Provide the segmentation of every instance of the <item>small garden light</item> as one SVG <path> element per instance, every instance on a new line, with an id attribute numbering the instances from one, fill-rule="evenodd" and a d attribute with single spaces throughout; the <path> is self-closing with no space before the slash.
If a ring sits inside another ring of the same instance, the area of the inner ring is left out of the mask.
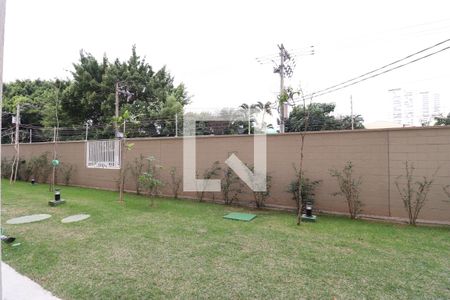
<path id="1" fill-rule="evenodd" d="M 15 241 L 16 238 L 15 237 L 7 236 L 2 234 L 0 237 L 1 241 L 6 242 L 4 243 L 9 244 Z"/>
<path id="2" fill-rule="evenodd" d="M 301 216 L 302 220 L 310 222 L 315 222 L 317 217 L 316 216 L 312 214 L 313 210 L 313 206 L 312 203 L 307 203 L 305 206 L 305 211 L 306 213 Z"/>
<path id="3" fill-rule="evenodd" d="M 313 207 L 312 209 L 312 204 L 308 203 L 307 205 L 306 203 L 306 216 L 308 217 L 312 217 L 312 211 Z"/>
<path id="4" fill-rule="evenodd" d="M 63 199 L 61 199 L 61 191 L 59 189 L 55 189 L 54 196 L 54 200 L 50 201 L 49 200 L 49 205 L 52 206 L 57 206 L 57 205 L 65 203 L 65 200 Z"/>
<path id="5" fill-rule="evenodd" d="M 56 189 L 54 193 L 54 200 L 56 201 L 60 201 L 61 199 L 61 193 L 59 189 Z"/>
<path id="6" fill-rule="evenodd" d="M 8 236 L 4 234 L 4 231 L 2 227 L 0 230 L 0 237 L 1 241 L 7 243 L 5 244 L 9 244 L 15 241 L 16 238 L 14 237 Z"/>

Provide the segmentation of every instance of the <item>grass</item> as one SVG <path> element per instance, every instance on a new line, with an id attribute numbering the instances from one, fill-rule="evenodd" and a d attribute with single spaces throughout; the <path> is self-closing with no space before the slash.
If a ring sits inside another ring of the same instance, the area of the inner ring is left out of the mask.
<path id="1" fill-rule="evenodd" d="M 149 207 L 148 200 L 143 197 L 127 194 L 124 206 L 117 202 L 118 195 L 114 192 L 70 187 L 62 187 L 62 196 L 68 203 L 53 209 L 46 204 L 52 197 L 46 185 L 33 186 L 19 182 L 12 186 L 3 180 L 2 201 L 2 226 L 22 244 L 18 247 L 2 246 L 3 260 L 20 272 L 28 276 L 63 299 L 234 298 L 298 299 L 302 298 L 343 299 L 379 298 L 388 299 L 450 298 L 450 228 L 413 227 L 401 225 L 355 221 L 340 217 L 320 216 L 318 223 L 305 223 L 298 227 L 292 214 L 272 211 L 252 211 L 247 209 L 175 199 L 156 199 L 154 207 Z M 41 222 L 21 225 L 9 225 L 5 222 L 10 218 L 35 213 L 50 213 L 52 218 Z M 226 220 L 221 216 L 232 211 L 257 213 L 258 217 L 250 223 Z M 92 218 L 78 223 L 63 224 L 59 221 L 68 215 L 88 212 Z"/>

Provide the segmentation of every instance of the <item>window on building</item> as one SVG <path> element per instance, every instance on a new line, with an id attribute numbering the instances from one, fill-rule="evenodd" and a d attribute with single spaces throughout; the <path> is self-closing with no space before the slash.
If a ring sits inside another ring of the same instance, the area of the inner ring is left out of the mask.
<path id="1" fill-rule="evenodd" d="M 97 168 L 116 169 L 120 168 L 120 140 L 105 140 L 103 141 L 87 141 L 86 158 L 86 164 L 88 168 Z"/>

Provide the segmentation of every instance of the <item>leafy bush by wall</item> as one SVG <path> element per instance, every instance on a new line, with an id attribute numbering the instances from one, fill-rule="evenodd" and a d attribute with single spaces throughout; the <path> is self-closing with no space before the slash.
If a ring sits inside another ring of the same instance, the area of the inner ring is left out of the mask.
<path id="1" fill-rule="evenodd" d="M 176 167 L 172 167 L 170 170 L 171 184 L 173 195 L 174 198 L 178 198 L 179 191 L 181 187 L 182 181 L 182 180 L 181 176 L 178 176 L 177 173 L 177 169 Z"/>
<path id="2" fill-rule="evenodd" d="M 336 178 L 339 186 L 340 191 L 333 194 L 335 196 L 339 195 L 344 197 L 347 204 L 348 209 L 351 219 L 356 219 L 358 215 L 362 210 L 363 205 L 359 197 L 361 188 L 360 187 L 362 183 L 362 178 L 360 177 L 355 178 L 354 174 L 354 167 L 351 161 L 347 162 L 342 171 L 334 169 L 329 171 L 332 177 Z"/>
<path id="3" fill-rule="evenodd" d="M 221 188 L 224 201 L 226 205 L 230 205 L 234 202 L 238 202 L 238 195 L 243 192 L 242 191 L 242 183 L 239 178 L 235 173 L 230 167 L 228 167 L 223 170 L 223 178 L 221 182 Z"/>
<path id="4" fill-rule="evenodd" d="M 312 180 L 306 177 L 304 173 L 300 174 L 298 169 L 294 166 L 295 175 L 295 179 L 291 181 L 288 187 L 288 192 L 292 194 L 292 198 L 296 204 L 297 212 L 305 213 L 305 208 L 307 203 L 314 204 L 315 200 L 315 191 L 316 187 L 320 184 L 321 180 Z M 299 190 L 301 190 L 301 198 L 300 195 Z M 301 186 L 299 185 L 301 181 Z"/>
<path id="5" fill-rule="evenodd" d="M 65 162 L 63 162 L 58 166 L 57 171 L 58 174 L 63 181 L 64 185 L 66 185 L 66 186 L 70 184 L 72 177 L 76 172 L 76 166 L 72 164 Z"/>
<path id="6" fill-rule="evenodd" d="M 11 175 L 12 161 L 12 160 L 6 158 L 2 158 L 1 161 L 1 169 L 2 177 L 8 179 L 9 179 Z"/>
<path id="7" fill-rule="evenodd" d="M 31 157 L 28 163 L 29 163 L 29 167 L 31 171 L 31 176 L 34 177 L 35 181 L 43 183 L 47 182 L 52 171 L 52 166 L 50 161 L 48 157 L 49 153 L 50 152 L 46 152 L 38 156 Z"/>
<path id="8" fill-rule="evenodd" d="M 395 182 L 397 189 L 400 194 L 405 209 L 408 215 L 409 224 L 416 226 L 416 221 L 423 207 L 428 200 L 428 194 L 434 181 L 434 178 L 438 170 L 437 169 L 434 175 L 430 178 L 423 176 L 422 180 L 414 181 L 414 172 L 415 168 L 413 163 L 406 161 L 405 164 L 405 175 L 398 176 Z M 405 184 L 401 184 L 400 179 L 405 178 Z"/>

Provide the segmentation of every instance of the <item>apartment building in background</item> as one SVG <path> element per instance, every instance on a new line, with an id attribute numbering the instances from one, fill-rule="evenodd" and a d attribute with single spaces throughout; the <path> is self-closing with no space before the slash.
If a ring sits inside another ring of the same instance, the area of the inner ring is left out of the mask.
<path id="1" fill-rule="evenodd" d="M 399 88 L 389 90 L 392 101 L 392 121 L 406 127 L 413 126 L 432 125 L 435 117 L 439 116 L 442 112 L 441 109 L 440 94 L 427 91 L 416 91 L 406 90 Z"/>

